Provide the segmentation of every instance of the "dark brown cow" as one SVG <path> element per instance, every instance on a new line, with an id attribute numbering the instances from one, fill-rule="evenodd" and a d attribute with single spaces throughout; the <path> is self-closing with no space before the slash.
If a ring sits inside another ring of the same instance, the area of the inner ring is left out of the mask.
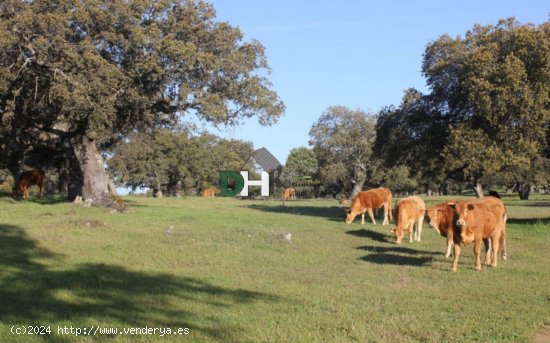
<path id="1" fill-rule="evenodd" d="M 394 232 L 397 244 L 401 244 L 405 231 L 409 231 L 409 242 L 413 242 L 413 232 L 414 234 L 414 241 L 420 241 L 421 239 L 422 225 L 426 211 L 425 203 L 422 199 L 416 196 L 411 196 L 400 200 L 397 204 L 395 211 L 395 215 L 396 227 L 389 230 Z"/>
<path id="2" fill-rule="evenodd" d="M 353 200 L 350 208 L 346 209 L 347 214 L 345 222 L 349 224 L 353 221 L 358 214 L 362 214 L 361 224 L 364 224 L 364 213 L 367 211 L 373 224 L 376 224 L 373 214 L 373 209 L 384 208 L 384 216 L 383 225 L 389 224 L 388 215 L 390 220 L 392 219 L 391 207 L 392 197 L 391 191 L 389 189 L 381 187 L 382 188 L 373 189 L 366 191 L 359 192 Z"/>
<path id="3" fill-rule="evenodd" d="M 38 186 L 40 190 L 40 196 L 43 195 L 45 179 L 45 173 L 43 170 L 39 170 L 31 170 L 22 172 L 16 184 L 15 188 L 16 192 L 18 192 L 23 195 L 23 199 L 28 199 L 29 194 L 28 193 L 28 188 L 34 185 Z"/>
<path id="4" fill-rule="evenodd" d="M 487 197 L 479 199 L 448 204 L 454 209 L 456 222 L 455 223 L 453 236 L 454 244 L 454 257 L 452 267 L 452 271 L 456 272 L 458 267 L 458 261 L 461 250 L 460 243 L 467 245 L 474 241 L 474 253 L 476 257 L 475 267 L 479 272 L 481 268 L 480 252 L 482 239 L 491 238 L 492 245 L 486 257 L 486 265 L 497 266 L 497 259 L 500 246 L 505 250 L 506 229 L 505 228 L 507 216 L 503 202 L 499 199 L 494 197 Z"/>

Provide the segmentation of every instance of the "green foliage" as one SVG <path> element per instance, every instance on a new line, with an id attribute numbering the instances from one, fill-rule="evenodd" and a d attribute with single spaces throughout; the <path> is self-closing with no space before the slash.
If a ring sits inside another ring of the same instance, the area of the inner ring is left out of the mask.
<path id="1" fill-rule="evenodd" d="M 322 116 L 313 125 L 310 131 L 310 143 L 313 147 L 313 151 L 319 163 L 319 176 L 321 181 L 335 192 L 346 191 L 351 191 L 354 184 L 360 189 L 373 171 L 371 162 L 373 145 L 375 138 L 375 117 L 361 110 L 352 110 L 343 106 L 333 106 L 328 108 Z"/>
<path id="2" fill-rule="evenodd" d="M 182 191 L 187 193 L 194 192 L 199 189 L 217 184 L 220 170 L 237 170 L 252 153 L 252 143 L 235 140 L 226 140 L 206 133 L 196 136 L 183 132 L 176 133 L 168 130 L 157 130 L 153 136 L 144 134 L 136 134 L 130 135 L 127 141 L 118 145 L 108 163 L 117 183 L 135 189 L 139 187 L 145 187 L 161 189 L 171 194 L 177 194 Z"/>
<path id="3" fill-rule="evenodd" d="M 0 164 L 17 163 L 35 147 L 48 145 L 54 155 L 84 136 L 106 148 L 134 132 L 150 132 L 157 128 L 177 128 L 179 121 L 187 115 L 196 116 L 217 125 L 237 125 L 241 120 L 256 117 L 262 125 L 274 124 L 285 109 L 266 76 L 269 70 L 263 46 L 257 41 L 244 42 L 241 31 L 225 22 L 216 22 L 214 7 L 200 0 L 167 1 L 77 1 L 73 0 L 39 1 L 7 0 L 0 8 Z"/>
<path id="4" fill-rule="evenodd" d="M 412 192 L 418 189 L 419 186 L 417 180 L 410 175 L 410 171 L 408 167 L 404 165 L 400 165 L 400 166 L 388 169 L 384 175 L 384 181 L 382 184 L 386 187 L 390 189 L 394 192 L 402 193 L 405 192 Z"/>
<path id="5" fill-rule="evenodd" d="M 548 134 L 550 118 L 550 42 L 550 21 L 538 26 L 520 24 L 511 18 L 494 25 L 484 26 L 477 25 L 462 38 L 453 39 L 445 35 L 428 45 L 424 57 L 423 72 L 431 89 L 434 104 L 442 113 L 450 130 L 449 145 L 445 147 L 444 157 L 451 174 L 460 175 L 464 181 L 476 182 L 495 172 L 514 173 L 521 171 L 527 181 L 537 178 L 540 169 L 535 166 L 548 148 Z"/>
<path id="6" fill-rule="evenodd" d="M 318 165 L 316 157 L 314 153 L 311 149 L 304 147 L 299 147 L 291 150 L 286 162 L 283 177 L 292 181 L 307 179 L 311 179 L 313 175 L 317 173 Z"/>

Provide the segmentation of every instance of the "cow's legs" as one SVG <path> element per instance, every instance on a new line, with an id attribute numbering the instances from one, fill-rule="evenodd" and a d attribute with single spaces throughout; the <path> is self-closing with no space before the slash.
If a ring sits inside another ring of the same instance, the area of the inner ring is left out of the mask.
<path id="1" fill-rule="evenodd" d="M 460 245 L 458 244 L 454 244 L 454 256 L 452 264 L 452 270 L 453 272 L 457 272 L 458 265 L 458 261 L 461 251 Z"/>
<path id="2" fill-rule="evenodd" d="M 481 271 L 481 261 L 480 257 L 481 245 L 481 240 L 477 239 L 475 239 L 474 242 L 474 252 L 476 260 L 475 265 L 477 271 Z"/>
<path id="3" fill-rule="evenodd" d="M 417 225 L 417 234 L 415 238 L 416 241 L 421 241 L 422 226 L 424 218 L 423 214 L 418 220 Z"/>
<path id="4" fill-rule="evenodd" d="M 505 233 L 503 233 L 503 235 L 501 237 L 501 243 L 502 255 L 502 259 L 505 260 L 507 259 L 507 251 L 506 242 Z"/>
<path id="5" fill-rule="evenodd" d="M 409 243 L 413 242 L 414 239 L 413 239 L 415 228 L 415 223 L 413 222 L 411 223 L 409 223 L 407 227 L 409 232 Z"/>
<path id="6" fill-rule="evenodd" d="M 381 225 L 389 225 L 389 221 L 388 217 L 389 207 L 386 205 L 383 206 L 384 215 L 383 224 Z"/>
<path id="7" fill-rule="evenodd" d="M 500 239 L 501 233 L 500 232 L 498 233 L 491 238 L 493 247 L 492 248 L 492 252 L 493 260 L 491 266 L 493 267 L 497 267 L 498 255 L 499 251 Z"/>
<path id="8" fill-rule="evenodd" d="M 373 210 L 372 208 L 368 208 L 367 211 L 370 217 L 373 224 L 376 225 L 375 218 L 374 220 Z"/>
<path id="9" fill-rule="evenodd" d="M 365 224 L 365 218 L 364 220 L 365 214 L 365 213 L 364 211 L 361 215 L 361 224 Z"/>
<path id="10" fill-rule="evenodd" d="M 452 227 L 447 233 L 447 248 L 445 256 L 447 258 L 449 258 L 451 253 L 451 250 L 453 246 L 453 232 Z"/>
<path id="11" fill-rule="evenodd" d="M 484 239 L 483 241 L 485 248 L 486 256 L 485 263 L 487 266 L 491 264 L 492 250 L 491 238 L 487 238 L 489 239 Z"/>

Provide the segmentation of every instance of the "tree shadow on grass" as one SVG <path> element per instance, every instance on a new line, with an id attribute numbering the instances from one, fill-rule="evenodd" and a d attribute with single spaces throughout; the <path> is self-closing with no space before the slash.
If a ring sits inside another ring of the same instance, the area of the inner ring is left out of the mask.
<path id="1" fill-rule="evenodd" d="M 269 205 L 263 205 L 253 204 L 251 205 L 243 206 L 243 207 L 264 212 L 277 213 L 311 216 L 316 217 L 325 218 L 329 220 L 335 221 L 339 221 L 344 222 L 346 214 L 344 208 L 335 206 L 329 207 L 302 206 L 293 204 L 284 206 L 282 205 L 277 206 Z"/>
<path id="2" fill-rule="evenodd" d="M 544 225 L 550 225 L 550 218 L 508 218 L 507 220 L 507 224 L 531 225 L 541 224 Z"/>
<path id="3" fill-rule="evenodd" d="M 35 203 L 43 205 L 46 205 L 62 203 L 68 203 L 67 197 L 64 195 L 60 195 L 56 194 L 39 196 L 38 194 L 30 194 L 28 199 L 24 200 L 20 194 L 15 196 L 11 193 L 7 192 L 0 192 L 0 198 L 11 199 L 12 202 L 24 202 Z"/>
<path id="4" fill-rule="evenodd" d="M 21 227 L 0 224 L 0 322 L 10 325 L 30 323 L 41 323 L 53 326 L 68 321 L 73 323 L 108 326 L 113 323 L 130 327 L 154 327 L 189 328 L 191 333 L 208 336 L 220 341 L 237 341 L 243 330 L 239 325 L 217 321 L 212 314 L 233 306 L 257 302 L 274 302 L 279 300 L 276 296 L 243 289 L 230 289 L 217 286 L 195 278 L 177 277 L 173 275 L 130 271 L 121 266 L 102 264 L 84 264 L 69 270 L 59 270 L 48 265 L 62 265 L 63 256 L 54 254 L 40 247 L 37 242 L 29 238 Z M 194 307 L 202 308 L 201 313 L 197 312 Z M 56 341 L 64 340 L 57 335 Z M 53 336 L 45 339 L 52 340 Z"/>

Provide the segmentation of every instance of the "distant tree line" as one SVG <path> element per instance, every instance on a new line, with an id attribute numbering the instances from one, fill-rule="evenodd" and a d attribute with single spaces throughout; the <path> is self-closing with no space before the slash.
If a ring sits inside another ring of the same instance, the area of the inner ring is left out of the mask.
<path id="1" fill-rule="evenodd" d="M 219 169 L 239 169 L 254 149 L 250 142 L 229 140 L 195 130 L 185 120 L 192 117 L 220 126 L 232 126 L 254 116 L 262 125 L 273 125 L 286 109 L 266 77 L 270 70 L 261 44 L 257 41 L 244 42 L 241 31 L 225 22 L 215 22 L 215 8 L 200 0 L 149 2 L 108 1 L 84 2 L 74 0 L 48 1 L 5 0 L 0 8 L 0 179 L 17 179 L 22 170 L 34 167 L 48 169 L 49 190 L 100 202 L 119 185 L 135 189 L 145 187 L 169 195 L 192 194 L 217 183 Z M 522 199 L 527 198 L 532 186 L 548 186 L 550 179 L 550 21 L 539 25 L 521 24 L 511 18 L 489 26 L 476 25 L 462 37 L 442 36 L 426 45 L 421 68 L 430 91 L 426 95 L 414 89 L 405 90 L 401 103 L 374 113 L 337 106 L 329 107 L 310 128 L 310 148 L 295 148 L 288 157 L 281 180 L 285 185 L 303 181 L 317 186 L 315 194 L 352 196 L 362 189 L 384 185 L 396 192 L 450 193 L 469 188 L 481 197 L 484 188 L 502 186 L 516 190 Z"/>
<path id="2" fill-rule="evenodd" d="M 488 26 L 477 25 L 462 37 L 453 38 L 445 34 L 426 46 L 421 70 L 431 91 L 426 95 L 414 89 L 405 90 L 400 106 L 389 106 L 374 114 L 339 106 L 330 107 L 311 128 L 310 141 L 319 166 L 316 176 L 328 194 L 346 194 L 353 197 L 360 189 L 384 185 L 397 192 L 420 192 L 449 194 L 467 188 L 471 189 L 479 196 L 483 196 L 483 188 L 500 186 L 517 191 L 521 199 L 527 199 L 532 186 L 548 186 L 550 182 L 550 21 L 540 25 L 523 25 L 511 18 Z"/>

